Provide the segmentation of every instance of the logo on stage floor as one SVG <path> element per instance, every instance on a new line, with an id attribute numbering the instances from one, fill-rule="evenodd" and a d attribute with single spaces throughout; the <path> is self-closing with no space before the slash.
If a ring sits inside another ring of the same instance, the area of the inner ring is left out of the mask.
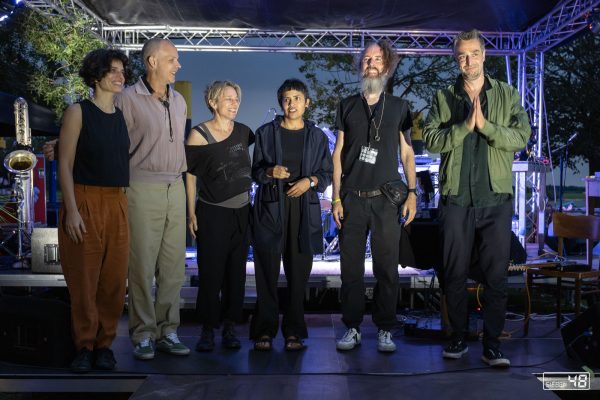
<path id="1" fill-rule="evenodd" d="M 590 390 L 591 386 L 590 376 L 590 372 L 544 372 L 542 375 L 542 379 L 543 389 L 552 391 L 559 390 Z"/>

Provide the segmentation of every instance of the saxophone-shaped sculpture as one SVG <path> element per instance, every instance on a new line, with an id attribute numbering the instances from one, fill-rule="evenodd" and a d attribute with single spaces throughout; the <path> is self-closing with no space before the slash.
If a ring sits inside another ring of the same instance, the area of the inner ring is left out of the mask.
<path id="1" fill-rule="evenodd" d="M 32 151 L 31 138 L 31 131 L 29 127 L 28 108 L 27 102 L 22 98 L 15 99 L 14 106 L 16 136 L 17 144 L 16 148 L 5 157 L 4 164 L 7 170 L 15 175 L 14 189 L 17 206 L 17 211 L 18 227 L 14 232 L 18 237 L 18 248 L 15 256 L 18 260 L 22 260 L 26 254 L 23 250 L 24 244 L 29 245 L 34 223 L 34 204 L 33 169 L 36 165 L 37 159 L 35 155 Z M 26 243 L 24 243 L 24 235 L 26 235 Z"/>

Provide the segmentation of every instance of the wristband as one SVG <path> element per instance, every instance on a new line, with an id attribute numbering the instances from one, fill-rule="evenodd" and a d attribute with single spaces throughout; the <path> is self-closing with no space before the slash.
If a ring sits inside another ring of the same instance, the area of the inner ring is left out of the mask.
<path id="1" fill-rule="evenodd" d="M 335 199 L 334 199 L 331 204 L 334 205 L 338 203 L 341 203 L 341 199 L 339 198 Z"/>
<path id="2" fill-rule="evenodd" d="M 417 188 L 411 188 L 413 189 L 408 189 L 407 193 L 408 191 L 408 193 L 412 193 L 416 195 L 417 194 L 416 189 Z"/>

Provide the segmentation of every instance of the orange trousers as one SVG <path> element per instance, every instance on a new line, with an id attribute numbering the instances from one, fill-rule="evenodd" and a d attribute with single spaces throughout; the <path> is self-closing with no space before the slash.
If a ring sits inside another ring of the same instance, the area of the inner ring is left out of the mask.
<path id="1" fill-rule="evenodd" d="M 127 198 L 122 188 L 93 186 L 75 184 L 74 188 L 77 207 L 87 230 L 82 243 L 76 244 L 70 239 L 64 229 L 65 208 L 60 209 L 58 235 L 61 263 L 71 300 L 71 312 L 73 339 L 76 349 L 109 348 L 116 335 L 117 326 L 124 307 L 129 250 L 129 235 Z"/>

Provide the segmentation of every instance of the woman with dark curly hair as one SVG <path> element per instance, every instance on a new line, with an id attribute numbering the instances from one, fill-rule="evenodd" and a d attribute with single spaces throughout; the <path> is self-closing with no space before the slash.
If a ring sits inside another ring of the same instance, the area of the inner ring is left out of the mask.
<path id="1" fill-rule="evenodd" d="M 87 85 L 94 90 L 92 98 L 71 105 L 65 112 L 59 140 L 59 177 L 63 198 L 59 219 L 59 245 L 61 262 L 71 301 L 72 332 L 77 355 L 71 365 L 73 372 L 87 372 L 94 368 L 110 371 L 115 368 L 116 361 L 110 347 L 116 335 L 117 324 L 123 309 L 125 295 L 129 248 L 129 233 L 126 196 L 123 189 L 129 185 L 129 137 L 123 114 L 113 103 L 114 95 L 122 91 L 125 83 L 128 58 L 118 50 L 96 49 L 85 56 L 79 73 Z"/>

